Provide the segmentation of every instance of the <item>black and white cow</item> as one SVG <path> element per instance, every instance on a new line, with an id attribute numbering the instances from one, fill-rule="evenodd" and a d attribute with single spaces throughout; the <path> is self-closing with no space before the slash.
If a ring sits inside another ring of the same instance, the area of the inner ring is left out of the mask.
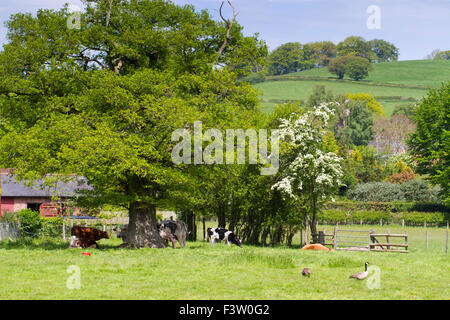
<path id="1" fill-rule="evenodd" d="M 242 248 L 242 244 L 241 242 L 233 232 L 223 228 L 208 228 L 207 231 L 208 236 L 210 240 L 211 247 L 214 246 L 216 240 L 225 241 L 226 241 L 229 247 L 232 243 L 237 245 Z"/>

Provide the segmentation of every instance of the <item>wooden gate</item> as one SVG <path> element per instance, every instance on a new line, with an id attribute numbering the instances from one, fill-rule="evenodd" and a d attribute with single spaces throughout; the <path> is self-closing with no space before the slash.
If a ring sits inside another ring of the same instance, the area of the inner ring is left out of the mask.
<path id="1" fill-rule="evenodd" d="M 335 250 L 345 250 L 370 251 L 370 231 L 352 230 L 347 230 L 341 229 L 336 228 Z"/>

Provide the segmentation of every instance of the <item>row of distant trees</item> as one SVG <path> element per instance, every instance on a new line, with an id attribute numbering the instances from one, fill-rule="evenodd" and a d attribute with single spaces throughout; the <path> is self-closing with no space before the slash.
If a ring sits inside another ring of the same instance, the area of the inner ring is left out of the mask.
<path id="1" fill-rule="evenodd" d="M 430 54 L 425 57 L 425 59 L 434 60 L 450 60 L 450 50 L 442 51 L 439 49 L 434 49 Z"/>
<path id="2" fill-rule="evenodd" d="M 284 44 L 273 51 L 268 58 L 268 75 L 280 75 L 318 67 L 328 66 L 337 58 L 350 56 L 362 58 L 355 60 L 363 61 L 367 64 L 391 61 L 395 61 L 398 59 L 399 51 L 395 45 L 384 40 L 378 39 L 367 41 L 363 37 L 351 36 L 336 45 L 330 41 L 312 42 L 304 44 L 297 42 L 292 42 Z"/>

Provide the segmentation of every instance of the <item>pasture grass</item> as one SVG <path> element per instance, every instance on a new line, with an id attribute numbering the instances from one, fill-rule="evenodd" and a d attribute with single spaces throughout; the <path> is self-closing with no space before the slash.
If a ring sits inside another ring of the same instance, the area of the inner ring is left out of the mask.
<path id="1" fill-rule="evenodd" d="M 335 94 L 357 93 L 362 92 L 372 94 L 382 106 L 387 116 L 391 116 L 395 106 L 413 102 L 416 99 L 424 97 L 430 87 L 439 87 L 442 82 L 450 80 L 450 61 L 416 60 L 410 61 L 399 61 L 374 64 L 374 70 L 370 72 L 368 78 L 357 82 L 345 77 L 343 81 L 338 80 L 336 76 L 328 72 L 327 68 L 316 68 L 277 77 L 277 81 L 268 81 L 254 85 L 261 93 L 261 105 L 263 111 L 270 113 L 277 104 L 283 103 L 287 100 L 294 101 L 306 101 L 316 86 L 323 85 Z M 300 77 L 296 80 L 288 80 L 289 77 Z"/>
<path id="2" fill-rule="evenodd" d="M 358 93 L 363 92 L 371 94 L 379 101 L 387 115 L 390 116 L 395 106 L 411 102 L 410 100 L 424 97 L 427 93 L 427 89 L 418 89 L 395 87 L 371 86 L 362 84 L 333 81 L 314 81 L 302 80 L 296 81 L 289 80 L 285 81 L 268 81 L 252 85 L 260 92 L 260 96 L 262 100 L 262 109 L 266 112 L 271 112 L 276 105 L 286 100 L 295 101 L 306 101 L 313 91 L 316 86 L 320 85 L 324 85 L 327 90 L 332 90 L 334 94 Z"/>
<path id="3" fill-rule="evenodd" d="M 369 76 L 361 81 L 364 82 L 371 82 L 393 84 L 397 84 L 417 86 L 439 87 L 442 81 L 446 80 L 450 80 L 450 61 L 446 60 L 410 60 L 408 61 L 402 61 L 388 62 L 373 64 L 374 69 L 369 72 Z M 336 78 L 336 75 L 329 73 L 326 67 L 322 68 L 316 68 L 289 74 L 286 76 L 308 76 L 328 78 Z M 343 79 L 350 79 L 346 75 Z"/>
<path id="4" fill-rule="evenodd" d="M 147 299 L 178 300 L 182 299 L 259 300 L 275 299 L 296 300 L 321 299 L 450 299 L 449 255 L 445 253 L 445 228 L 430 228 L 429 251 L 425 251 L 423 228 L 407 227 L 411 253 L 407 254 L 364 252 L 317 252 L 300 250 L 299 235 L 294 240 L 294 247 L 266 247 L 245 245 L 241 248 L 220 243 L 211 248 L 206 241 L 189 242 L 185 249 L 126 249 L 118 248 L 122 240 L 115 238 L 99 241 L 100 249 L 68 249 L 66 241 L 47 239 L 8 241 L 0 242 L 0 299 L 122 299 Z M 364 281 L 349 279 L 349 275 L 363 270 L 366 261 L 380 268 L 380 289 L 369 289 Z M 66 271 L 71 264 L 80 267 L 81 289 L 67 289 L 67 281 L 71 274 Z M 380 232 L 387 228 L 396 233 L 402 227 L 392 226 L 342 226 L 342 228 L 373 229 Z M 312 270 L 311 278 L 301 277 L 301 269 L 309 266 Z M 330 229 L 334 226 L 321 226 L 319 230 Z M 81 255 L 88 250 L 92 256 Z M 211 289 L 221 287 L 220 291 Z M 202 232 L 199 227 L 200 240 Z"/>

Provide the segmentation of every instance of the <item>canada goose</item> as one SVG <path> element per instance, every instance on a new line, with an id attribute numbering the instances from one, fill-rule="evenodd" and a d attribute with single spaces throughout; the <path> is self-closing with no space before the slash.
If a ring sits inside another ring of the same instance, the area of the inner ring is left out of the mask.
<path id="1" fill-rule="evenodd" d="M 311 269 L 309 268 L 304 268 L 302 271 L 302 275 L 305 276 L 310 277 L 311 271 Z"/>
<path id="2" fill-rule="evenodd" d="M 370 262 L 366 262 L 365 265 L 365 271 L 363 272 L 359 272 L 350 276 L 350 278 L 355 278 L 359 280 L 363 280 L 364 279 L 368 276 L 368 272 L 367 267 L 369 263 Z"/>

